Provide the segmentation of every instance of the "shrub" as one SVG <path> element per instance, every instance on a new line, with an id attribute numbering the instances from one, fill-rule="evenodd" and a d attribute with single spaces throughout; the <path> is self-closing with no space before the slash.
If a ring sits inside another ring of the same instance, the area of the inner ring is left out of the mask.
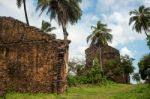
<path id="1" fill-rule="evenodd" d="M 69 75 L 68 74 L 67 81 L 69 87 L 74 86 L 76 86 L 77 82 L 76 77 L 77 76 Z"/>

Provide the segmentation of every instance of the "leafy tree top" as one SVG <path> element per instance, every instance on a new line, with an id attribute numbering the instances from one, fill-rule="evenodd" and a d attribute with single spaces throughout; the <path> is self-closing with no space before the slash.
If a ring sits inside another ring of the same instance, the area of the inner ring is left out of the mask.
<path id="1" fill-rule="evenodd" d="M 92 30 L 92 34 L 90 34 L 87 38 L 87 42 L 91 41 L 90 44 L 90 46 L 95 45 L 100 46 L 107 45 L 109 44 L 107 43 L 112 41 L 112 35 L 110 34 L 111 30 L 112 29 L 108 29 L 106 24 L 104 24 L 100 21 L 98 21 L 96 26 L 92 26 L 91 28 Z"/>

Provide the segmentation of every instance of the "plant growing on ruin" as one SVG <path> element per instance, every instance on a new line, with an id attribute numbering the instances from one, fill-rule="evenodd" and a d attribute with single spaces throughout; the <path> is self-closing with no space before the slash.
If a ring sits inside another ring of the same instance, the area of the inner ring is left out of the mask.
<path id="1" fill-rule="evenodd" d="M 17 0 L 17 4 L 18 8 L 22 8 L 21 7 L 23 3 L 24 8 L 25 16 L 27 24 L 28 26 L 29 24 L 27 12 L 26 5 L 26 0 Z"/>
<path id="2" fill-rule="evenodd" d="M 50 23 L 43 20 L 42 23 L 41 31 L 42 30 L 44 32 L 50 32 L 55 29 L 57 28 L 53 27 L 52 27 Z"/>
<path id="3" fill-rule="evenodd" d="M 112 35 L 110 34 L 111 30 L 112 29 L 108 29 L 106 24 L 104 24 L 100 21 L 98 21 L 96 26 L 92 26 L 91 29 L 92 27 L 92 34 L 90 34 L 87 38 L 87 42 L 91 41 L 90 44 L 90 46 L 97 45 L 95 46 L 99 47 L 99 55 L 101 70 L 103 71 L 102 61 L 101 48 L 101 47 L 109 44 L 107 43 L 112 41 Z"/>

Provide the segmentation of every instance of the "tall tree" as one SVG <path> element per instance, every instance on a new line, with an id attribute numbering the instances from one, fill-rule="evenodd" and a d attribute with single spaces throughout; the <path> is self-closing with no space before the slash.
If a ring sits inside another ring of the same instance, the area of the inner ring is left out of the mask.
<path id="1" fill-rule="evenodd" d="M 27 25 L 29 25 L 28 17 L 27 13 L 26 4 L 26 0 L 17 0 L 17 4 L 18 8 L 22 8 L 21 7 L 23 3 L 25 15 Z"/>
<path id="2" fill-rule="evenodd" d="M 62 26 L 62 28 L 64 36 L 64 45 L 65 49 L 64 58 L 64 63 L 67 69 L 68 65 L 68 57 L 69 43 L 67 39 L 68 35 L 67 29 L 66 28 L 68 23 L 70 23 L 72 26 L 74 23 L 78 23 L 76 22 L 81 18 L 82 12 L 80 8 L 79 3 L 83 0 L 37 0 L 37 9 L 36 9 L 37 11 L 40 10 L 41 14 L 46 11 L 46 13 L 50 18 L 50 20 L 54 19 L 57 20 L 58 24 Z M 59 78 L 62 78 L 58 76 L 58 80 L 60 80 Z M 66 77 L 67 75 L 67 71 L 65 71 L 66 73 Z M 60 76 L 60 75 L 61 74 L 57 75 Z M 58 85 L 59 87 L 59 84 Z"/>
<path id="3" fill-rule="evenodd" d="M 137 11 L 136 9 L 130 12 L 131 17 L 130 18 L 129 20 L 129 24 L 130 26 L 132 22 L 133 24 L 133 29 L 134 29 L 137 31 L 135 32 L 142 33 L 142 31 L 144 31 L 146 35 L 147 37 L 148 35 L 149 30 L 150 32 L 149 27 L 150 29 L 150 7 L 146 7 L 142 5 L 142 7 L 141 5 Z"/>
<path id="4" fill-rule="evenodd" d="M 139 68 L 139 72 L 141 76 L 142 79 L 148 81 L 150 84 L 150 54 L 146 54 L 139 62 L 138 64 Z"/>
<path id="5" fill-rule="evenodd" d="M 107 43 L 112 41 L 112 35 L 110 34 L 111 30 L 112 29 L 108 29 L 106 24 L 104 24 L 100 21 L 98 21 L 97 24 L 97 26 L 93 26 L 91 27 L 92 31 L 92 35 L 91 33 L 87 38 L 87 42 L 91 41 L 90 44 L 90 46 L 95 45 L 99 48 L 99 55 L 100 61 L 101 69 L 103 72 L 102 62 L 101 47 L 109 44 Z"/>
<path id="6" fill-rule="evenodd" d="M 41 15 L 45 10 L 46 12 L 46 13 L 49 17 L 50 15 L 50 20 L 55 19 L 59 22 L 57 23 L 62 26 L 64 36 L 64 40 L 67 44 L 67 41 L 68 33 L 66 28 L 68 23 L 74 24 L 75 23 L 81 18 L 82 12 L 79 6 L 79 3 L 83 0 L 37 0 L 37 9 L 35 10 L 39 10 L 41 11 Z"/>
<path id="7" fill-rule="evenodd" d="M 41 30 L 45 32 L 50 32 L 55 29 L 57 28 L 53 27 L 52 27 L 50 23 L 43 20 L 42 23 L 42 25 Z"/>
<path id="8" fill-rule="evenodd" d="M 133 73 L 134 67 L 133 68 L 133 63 L 134 59 L 129 57 L 128 55 L 124 55 L 126 56 L 121 56 L 120 59 L 121 60 L 120 65 L 122 70 L 123 76 L 126 81 L 126 83 L 129 83 L 129 74 L 132 73 Z"/>

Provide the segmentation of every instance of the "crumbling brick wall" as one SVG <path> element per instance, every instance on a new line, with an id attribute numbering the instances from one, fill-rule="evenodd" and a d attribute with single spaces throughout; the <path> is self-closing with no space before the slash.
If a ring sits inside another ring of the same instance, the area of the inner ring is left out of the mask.
<path id="1" fill-rule="evenodd" d="M 66 66 L 64 63 L 64 57 L 65 49 L 63 46 L 63 41 L 61 40 L 56 39 L 54 35 L 51 34 L 51 35 L 44 33 L 38 29 L 33 27 L 30 27 L 19 21 L 9 17 L 0 17 L 0 85 L 1 89 L 9 89 L 22 92 L 56 92 L 61 93 L 65 91 L 66 89 Z"/>

